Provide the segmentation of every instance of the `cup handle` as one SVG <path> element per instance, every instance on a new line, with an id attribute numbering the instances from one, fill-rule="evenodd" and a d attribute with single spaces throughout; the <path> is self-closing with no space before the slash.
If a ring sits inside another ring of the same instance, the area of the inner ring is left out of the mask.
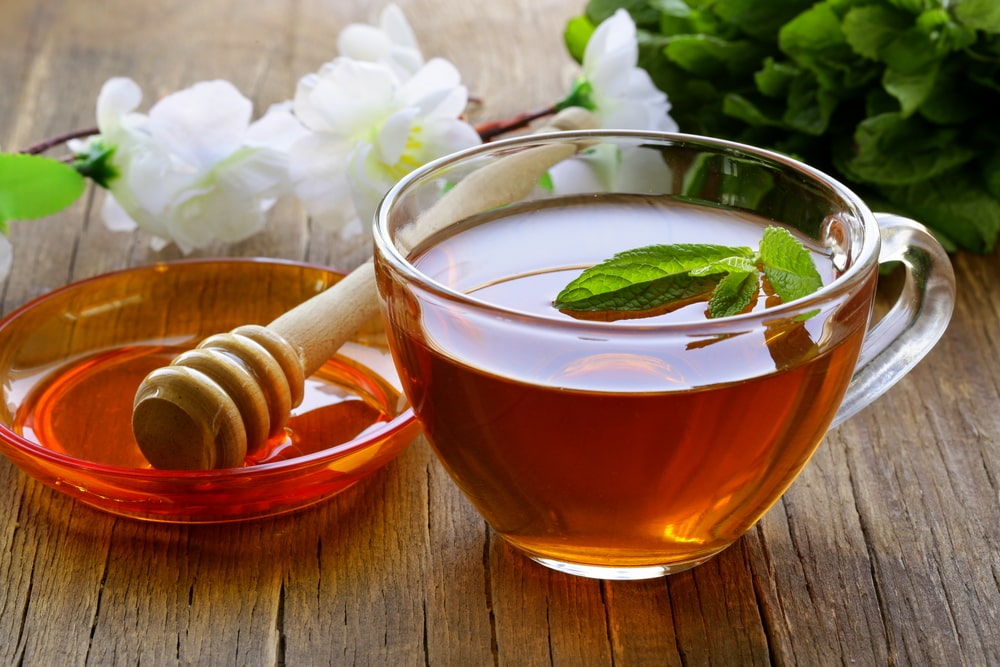
<path id="1" fill-rule="evenodd" d="M 926 355 L 942 336 L 951 318 L 955 301 L 955 279 L 952 266 L 945 250 L 925 227 L 914 221 L 894 214 L 876 213 L 881 233 L 880 264 L 897 261 L 904 265 L 905 281 L 900 296 L 885 316 L 872 327 L 865 337 L 855 372 L 839 410 L 831 423 L 832 428 L 855 414 L 885 392 L 905 375 Z"/>

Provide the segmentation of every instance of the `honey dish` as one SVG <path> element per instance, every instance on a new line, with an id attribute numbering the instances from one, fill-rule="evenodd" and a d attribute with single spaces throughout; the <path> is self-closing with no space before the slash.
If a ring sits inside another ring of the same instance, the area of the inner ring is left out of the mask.
<path id="1" fill-rule="evenodd" d="M 0 451 L 25 473 L 60 492 L 107 512 L 147 520 L 182 523 L 210 523 L 253 519 L 292 511 L 334 496 L 395 458 L 417 435 L 419 427 L 400 389 L 379 318 L 372 319 L 313 375 L 306 379 L 303 400 L 292 412 L 283 433 L 247 457 L 241 466 L 196 471 L 155 469 L 147 462 L 132 436 L 130 417 L 136 388 L 146 375 L 211 335 L 249 324 L 263 325 L 341 280 L 342 274 L 314 265 L 271 259 L 209 259 L 152 264 L 90 278 L 53 291 L 13 311 L 0 322 L 0 376 L 4 398 L 0 412 Z"/>

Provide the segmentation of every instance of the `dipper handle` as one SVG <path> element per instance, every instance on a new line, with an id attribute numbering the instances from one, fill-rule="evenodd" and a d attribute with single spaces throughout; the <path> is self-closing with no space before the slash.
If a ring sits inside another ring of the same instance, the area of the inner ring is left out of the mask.
<path id="1" fill-rule="evenodd" d="M 136 441 L 148 461 L 156 468 L 194 470 L 241 466 L 247 454 L 264 445 L 270 437 L 281 435 L 290 412 L 303 398 L 305 378 L 317 371 L 363 324 L 377 314 L 378 306 L 372 262 L 367 261 L 331 287 L 276 318 L 267 326 L 247 325 L 205 339 L 196 348 L 178 356 L 170 364 L 147 375 L 137 391 L 133 405 L 132 428 Z"/>

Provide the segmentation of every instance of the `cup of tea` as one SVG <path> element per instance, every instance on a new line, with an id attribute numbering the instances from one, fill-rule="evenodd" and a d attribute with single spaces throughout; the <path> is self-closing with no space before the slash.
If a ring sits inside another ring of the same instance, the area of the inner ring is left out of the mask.
<path id="1" fill-rule="evenodd" d="M 499 536 L 534 560 L 564 572 L 605 579 L 644 579 L 698 566 L 737 540 L 779 499 L 808 461 L 829 428 L 863 408 L 908 372 L 940 339 L 954 308 L 954 277 L 946 252 L 921 225 L 905 218 L 872 212 L 859 197 L 836 180 L 786 156 L 726 141 L 678 134 L 594 130 L 526 136 L 477 147 L 425 165 L 405 177 L 388 193 L 377 213 L 374 232 L 377 283 L 391 349 L 403 386 L 432 448 L 455 483 Z M 643 310 L 580 312 L 554 306 L 561 291 L 586 269 L 627 250 L 661 245 L 757 248 L 770 227 L 788 232 L 812 261 L 822 284 L 809 294 L 783 301 L 764 275 L 740 312 L 710 316 L 704 298 L 696 297 Z M 879 268 L 890 261 L 902 265 L 906 280 L 898 300 L 876 324 L 871 322 Z"/>

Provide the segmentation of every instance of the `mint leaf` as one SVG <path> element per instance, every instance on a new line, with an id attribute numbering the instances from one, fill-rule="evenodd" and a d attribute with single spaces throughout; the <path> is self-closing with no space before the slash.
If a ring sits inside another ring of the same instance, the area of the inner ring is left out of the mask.
<path id="1" fill-rule="evenodd" d="M 786 229 L 770 226 L 765 229 L 758 253 L 749 248 L 704 244 L 653 245 L 622 252 L 603 262 L 587 269 L 561 291 L 553 302 L 554 307 L 574 317 L 608 320 L 657 315 L 696 301 L 708 301 L 707 315 L 711 318 L 732 316 L 745 311 L 755 303 L 759 294 L 761 270 L 783 302 L 801 298 L 822 286 L 822 280 L 807 249 Z"/>
<path id="2" fill-rule="evenodd" d="M 1000 34 L 1000 5 L 994 0 L 965 0 L 955 4 L 954 11 L 956 18 L 969 28 L 993 34 Z"/>
<path id="3" fill-rule="evenodd" d="M 709 293 L 723 276 L 719 272 L 708 275 L 691 275 L 691 271 L 704 268 L 732 257 L 752 257 L 753 251 L 749 248 L 702 244 L 675 244 L 671 245 L 654 245 L 618 253 L 610 259 L 587 269 L 558 294 L 553 304 L 558 310 L 578 312 L 621 311 L 646 311 L 671 303 L 691 300 Z"/>
<path id="4" fill-rule="evenodd" d="M 785 302 L 801 298 L 814 292 L 822 286 L 822 279 L 815 266 L 809 253 L 789 231 L 778 227 L 767 227 L 761 241 L 759 253 L 764 273 L 777 295 Z"/>
<path id="5" fill-rule="evenodd" d="M 890 68 L 886 70 L 883 79 L 883 87 L 900 102 L 902 116 L 907 117 L 919 109 L 928 98 L 935 88 L 940 68 L 940 62 L 935 62 L 917 72 L 911 73 L 902 73 Z"/>
<path id="6" fill-rule="evenodd" d="M 749 273 L 756 270 L 756 265 L 752 258 L 741 254 L 735 254 L 733 255 L 698 268 L 692 269 L 689 273 L 694 276 L 701 276 L 710 275 L 718 273 Z M 743 249 L 731 248 L 731 250 L 741 250 Z"/>
<path id="7" fill-rule="evenodd" d="M 8 221 L 33 219 L 53 214 L 67 207 L 79 198 L 83 191 L 85 183 L 84 178 L 70 166 L 56 160 L 38 155 L 18 154 L 0 154 L 0 228 L 4 227 Z"/>
<path id="8" fill-rule="evenodd" d="M 984 174 L 978 174 L 975 169 L 966 167 L 952 170 L 934 179 L 906 186 L 891 187 L 887 186 L 879 188 L 879 193 L 888 200 L 892 208 L 927 224 L 954 243 L 977 252 L 991 252 L 995 248 L 1000 230 L 1000 194 L 989 189 L 991 181 L 1000 190 L 1000 173 L 988 171 Z M 1000 171 L 1000 160 L 993 168 Z"/>
<path id="9" fill-rule="evenodd" d="M 912 18 L 902 11 L 891 7 L 875 5 L 856 7 L 848 11 L 843 20 L 842 27 L 846 39 L 854 51 L 868 59 L 879 60 L 883 51 L 899 33 L 912 25 Z"/>
<path id="10" fill-rule="evenodd" d="M 705 77 L 715 77 L 727 74 L 750 74 L 764 55 L 759 46 L 749 41 L 729 41 L 714 36 L 702 35 L 681 35 L 669 40 L 665 52 L 668 58 L 688 72 Z"/>
<path id="11" fill-rule="evenodd" d="M 977 148 L 963 145 L 959 129 L 936 126 L 916 116 L 905 118 L 898 112 L 873 116 L 860 123 L 854 136 L 854 145 L 842 146 L 838 161 L 838 167 L 853 178 L 880 185 L 904 185 L 926 181 L 976 158 Z"/>
<path id="12" fill-rule="evenodd" d="M 725 317 L 738 314 L 747 309 L 756 299 L 759 293 L 759 278 L 757 272 L 753 271 L 730 273 L 720 281 L 708 303 L 708 314 L 710 318 Z"/>

